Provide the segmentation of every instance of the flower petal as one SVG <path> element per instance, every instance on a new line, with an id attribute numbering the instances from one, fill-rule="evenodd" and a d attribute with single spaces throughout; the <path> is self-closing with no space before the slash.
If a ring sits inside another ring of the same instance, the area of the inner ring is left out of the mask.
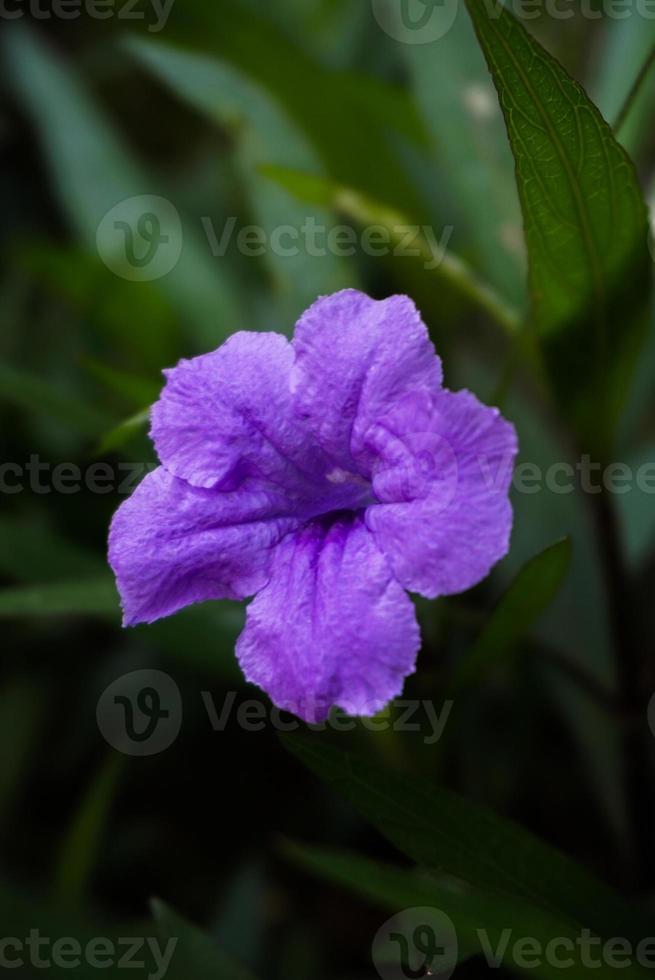
<path id="1" fill-rule="evenodd" d="M 429 339 L 428 333 L 413 302 L 407 296 L 393 296 L 382 301 L 375 301 L 357 290 L 349 289 L 321 298 L 308 309 L 298 322 L 292 343 L 297 356 L 293 371 L 293 385 L 298 411 L 325 450 L 348 469 L 356 467 L 352 457 L 357 455 L 362 436 L 392 401 L 411 389 L 424 386 L 437 391 L 442 379 L 441 364 Z"/>
<path id="2" fill-rule="evenodd" d="M 158 401 L 153 407 L 151 433 L 160 461 L 173 474 L 198 487 L 232 489 L 244 475 L 258 475 L 292 488 L 305 480 L 307 467 L 311 468 L 311 450 L 306 436 L 293 412 L 289 378 L 295 354 L 287 339 L 276 333 L 239 332 L 233 335 L 215 352 L 184 361 L 166 372 L 167 382 Z"/>
<path id="3" fill-rule="evenodd" d="M 298 526 L 299 520 L 279 515 L 276 500 L 256 489 L 243 488 L 237 493 L 221 493 L 192 487 L 160 467 L 148 475 L 114 515 L 109 536 L 109 560 L 115 574 L 123 608 L 125 625 L 152 621 L 171 614 L 191 603 L 220 598 L 242 599 L 253 594 L 267 582 L 272 549 L 284 535 Z"/>
<path id="4" fill-rule="evenodd" d="M 269 583 L 249 605 L 245 629 L 237 642 L 237 654 L 247 679 L 265 689 L 278 707 L 288 710 L 310 722 L 324 720 L 333 704 L 354 715 L 373 715 L 402 690 L 404 678 L 414 670 L 420 637 L 412 602 L 393 577 L 387 563 L 376 546 L 361 517 L 346 516 L 327 521 L 315 521 L 286 538 L 275 550 Z"/>
<path id="5" fill-rule="evenodd" d="M 463 591 L 480 582 L 508 549 L 512 523 L 512 510 L 508 497 L 517 445 L 515 429 L 495 409 L 483 405 L 468 391 L 453 392 L 442 390 L 429 402 L 424 399 L 419 405 L 415 394 L 399 402 L 378 427 L 372 427 L 367 436 L 368 450 L 379 454 L 373 489 L 380 503 L 366 509 L 366 522 L 382 552 L 387 556 L 398 580 L 404 587 L 431 598 Z"/>

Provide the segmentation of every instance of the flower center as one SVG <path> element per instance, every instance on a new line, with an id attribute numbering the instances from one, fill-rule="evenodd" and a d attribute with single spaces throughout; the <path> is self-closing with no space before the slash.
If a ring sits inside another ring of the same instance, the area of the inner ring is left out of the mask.
<path id="1" fill-rule="evenodd" d="M 343 469 L 339 467 L 335 467 L 325 474 L 321 488 L 311 502 L 308 517 L 315 518 L 337 514 L 356 513 L 377 502 L 376 498 L 373 493 L 371 482 L 360 474 Z"/>

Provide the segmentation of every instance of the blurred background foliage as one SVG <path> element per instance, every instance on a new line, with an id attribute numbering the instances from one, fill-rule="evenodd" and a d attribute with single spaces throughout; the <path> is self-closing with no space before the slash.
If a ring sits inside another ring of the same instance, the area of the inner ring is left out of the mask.
<path id="1" fill-rule="evenodd" d="M 595 361 L 584 275 L 569 238 L 551 241 L 576 283 L 558 294 L 543 256 L 532 254 L 532 299 L 514 162 L 493 83 L 464 6 L 447 36 L 432 44 L 400 44 L 381 30 L 368 3 L 343 0 L 176 0 L 161 31 L 149 5 L 134 6 L 134 18 L 45 17 L 46 2 L 2 24 L 2 238 L 0 399 L 2 459 L 23 467 L 36 457 L 45 464 L 153 463 L 145 419 L 167 365 L 218 346 L 234 329 L 292 330 L 294 319 L 317 295 L 354 285 L 378 297 L 405 291 L 417 299 L 444 363 L 447 384 L 501 405 L 520 431 L 521 463 L 575 462 L 583 450 L 636 467 L 655 458 L 655 334 L 647 295 L 650 270 L 632 184 L 612 215 L 603 200 L 590 217 L 603 245 L 601 278 L 608 286 L 606 347 Z M 242 731 L 233 714 L 222 733 L 213 731 L 200 692 L 210 692 L 218 709 L 233 691 L 237 704 L 260 694 L 244 684 L 232 653 L 244 610 L 227 602 L 194 607 L 165 622 L 124 632 L 105 556 L 106 532 L 120 493 L 52 492 L 45 470 L 41 484 L 1 496 L 0 870 L 3 935 L 106 936 L 165 934 L 185 937 L 168 976 L 353 980 L 373 976 L 369 945 L 382 920 L 405 905 L 442 904 L 466 933 L 468 904 L 434 877 L 430 888 L 408 868 L 407 857 L 494 893 L 494 886 L 444 853 L 416 853 L 358 798 L 347 802 L 287 753 L 270 723 L 258 733 Z M 626 779 L 626 725 L 639 728 L 644 800 L 652 761 L 645 708 L 652 689 L 655 514 L 652 497 L 635 487 L 611 500 L 641 660 L 627 722 L 612 593 L 618 585 L 607 566 L 607 519 L 588 493 L 516 493 L 512 550 L 488 580 L 467 596 L 418 605 L 426 644 L 405 696 L 453 704 L 442 739 L 429 745 L 430 723 L 415 733 L 356 731 L 329 739 L 339 752 L 355 750 L 384 785 L 403 772 L 415 781 L 400 796 L 443 786 L 520 823 L 619 889 L 626 886 L 632 864 L 648 862 L 634 838 L 634 780 Z M 614 122 L 655 39 L 655 21 L 582 17 L 555 22 L 545 16 L 528 23 L 529 31 L 584 87 L 608 121 Z M 307 256 L 213 254 L 207 228 L 300 226 L 310 217 L 326 227 L 414 224 L 451 232 L 445 262 L 431 271 L 421 256 Z M 98 698 L 112 680 L 142 667 L 164 669 L 183 692 L 182 732 L 170 749 L 148 758 L 122 758 L 104 741 L 95 721 Z M 184 247 L 174 271 L 153 282 L 130 282 L 106 268 L 96 248 L 97 225 L 114 204 L 139 194 L 164 196 L 183 219 Z M 653 77 L 644 82 L 618 135 L 635 163 L 643 196 L 649 200 L 655 167 Z M 321 762 L 297 746 L 296 755 L 339 784 L 327 745 Z M 603 176 L 581 165 L 581 196 L 593 200 Z M 608 133 L 596 121 L 596 145 L 626 169 Z M 498 857 L 495 883 L 523 845 L 510 839 Z M 543 198 L 565 213 L 568 202 L 556 177 Z M 437 795 L 427 801 L 437 828 L 451 804 Z M 496 834 L 473 832 L 482 859 L 495 849 Z M 526 93 L 496 77 L 506 108 Z M 484 972 L 475 959 L 457 967 L 462 976 Z M 513 150 L 526 137 L 514 117 Z M 539 207 L 520 180 L 524 206 Z M 481 898 L 475 914 L 482 925 L 488 910 Z M 548 854 L 535 871 L 547 878 Z"/>

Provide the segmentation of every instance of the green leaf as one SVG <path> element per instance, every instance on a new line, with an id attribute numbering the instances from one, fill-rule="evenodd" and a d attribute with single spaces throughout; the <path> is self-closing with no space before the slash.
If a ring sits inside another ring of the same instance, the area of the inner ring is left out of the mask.
<path id="1" fill-rule="evenodd" d="M 315 205 L 327 206 L 343 214 L 362 227 L 379 226 L 385 229 L 393 246 L 406 241 L 406 229 L 417 227 L 407 215 L 386 204 L 374 200 L 364 194 L 320 176 L 270 165 L 262 165 L 261 172 L 287 189 L 299 199 Z M 431 275 L 452 287 L 460 296 L 480 309 L 506 332 L 513 335 L 519 326 L 519 315 L 488 286 L 477 278 L 473 270 L 462 260 L 444 249 L 437 257 L 423 236 L 419 234 L 411 243 L 411 247 L 418 250 L 415 260 L 422 262 Z"/>
<path id="2" fill-rule="evenodd" d="M 439 890 L 436 877 L 416 868 L 401 867 L 373 860 L 354 852 L 339 848 L 310 845 L 284 840 L 280 846 L 281 853 L 294 863 L 319 875 L 327 880 L 356 892 L 382 908 L 396 910 L 411 906 L 426 906 L 434 902 Z"/>
<path id="3" fill-rule="evenodd" d="M 453 919 L 458 938 L 457 962 L 461 962 L 478 952 L 479 945 L 474 923 L 482 925 L 487 918 L 480 915 L 472 896 L 472 889 L 454 879 L 440 879 L 415 869 L 402 868 L 369 859 L 354 852 L 341 849 L 312 846 L 286 841 L 281 846 L 282 854 L 299 866 L 336 885 L 341 886 L 366 899 L 377 907 L 397 913 L 404 909 L 431 907 L 444 911 Z M 498 901 L 493 904 L 498 915 Z"/>
<path id="4" fill-rule="evenodd" d="M 219 908 L 213 919 L 212 934 L 221 948 L 245 964 L 258 963 L 265 954 L 267 929 L 267 894 L 270 886 L 267 878 L 266 869 L 261 858 L 246 858 L 238 867 L 225 886 Z"/>
<path id="5" fill-rule="evenodd" d="M 95 450 L 94 455 L 102 456 L 121 448 L 132 439 L 146 432 L 150 418 L 150 406 L 129 417 L 107 432 L 100 441 Z"/>
<path id="6" fill-rule="evenodd" d="M 388 771 L 347 751 L 341 751 L 315 736 L 283 737 L 283 742 L 297 758 L 344 796 L 397 847 L 415 861 L 430 869 L 451 874 L 477 888 L 514 899 L 523 899 L 555 915 L 598 931 L 602 935 L 632 935 L 640 929 L 638 913 L 622 898 L 573 861 L 514 823 L 468 801 L 449 790 Z"/>
<path id="7" fill-rule="evenodd" d="M 480 0 L 467 0 L 467 6 L 499 95 L 514 156 L 529 255 L 530 281 L 534 323 L 542 338 L 553 387 L 566 417 L 590 448 L 606 454 L 627 389 L 647 321 L 652 266 L 647 246 L 647 215 L 633 165 L 584 91 L 505 8 L 492 9 Z"/>
<path id="8" fill-rule="evenodd" d="M 430 908 L 444 912 L 451 920 L 457 936 L 457 963 L 488 950 L 499 950 L 499 959 L 508 967 L 521 972 L 520 960 L 513 955 L 513 943 L 520 938 L 529 937 L 540 944 L 542 951 L 555 939 L 567 938 L 573 945 L 580 934 L 570 921 L 559 919 L 524 901 L 520 902 L 484 892 L 456 879 L 441 875 L 431 875 L 374 861 L 352 852 L 338 849 L 313 847 L 289 843 L 282 849 L 291 860 L 324 879 L 353 891 L 378 906 L 396 913 L 414 908 Z M 528 973 L 546 980 L 555 980 L 562 975 L 562 967 L 542 956 L 541 961 L 522 968 Z M 617 975 L 610 967 L 600 963 L 595 975 L 608 977 Z M 580 951 L 576 946 L 571 969 L 584 967 Z M 634 965 L 628 968 L 627 975 L 635 977 L 645 977 L 647 972 Z M 512 935 L 510 942 L 503 942 L 509 928 Z"/>
<path id="9" fill-rule="evenodd" d="M 399 98 L 393 98 L 389 114 L 385 113 L 388 86 L 378 85 L 378 112 L 363 111 L 362 99 L 370 99 L 372 87 L 363 82 L 359 91 L 354 90 L 352 73 L 342 73 L 319 64 L 308 54 L 306 43 L 294 44 L 285 37 L 270 20 L 229 0 L 222 0 L 220 7 L 202 0 L 188 0 L 183 7 L 174 5 L 167 27 L 167 36 L 205 55 L 218 55 L 265 88 L 304 131 L 313 147 L 317 150 L 328 173 L 349 186 L 366 189 L 375 197 L 390 197 L 394 205 L 415 214 L 423 212 L 423 204 L 396 144 Z M 415 109 L 403 112 L 405 122 L 417 129 L 417 138 L 422 141 L 420 122 L 414 125 Z"/>
<path id="10" fill-rule="evenodd" d="M 220 949 L 209 936 L 183 919 L 161 901 L 153 900 L 151 904 L 154 917 L 159 925 L 165 939 L 177 940 L 173 961 L 174 970 L 173 978 L 181 977 L 185 980 L 207 980 L 211 977 L 217 980 L 256 980 L 252 974 Z"/>
<path id="11" fill-rule="evenodd" d="M 263 250 L 261 260 L 268 265 L 277 294 L 282 302 L 280 317 L 291 322 L 319 295 L 335 291 L 352 283 L 352 269 L 349 276 L 345 261 L 324 248 L 315 256 L 305 247 L 300 233 L 308 218 L 305 208 L 300 208 L 284 191 L 262 178 L 257 168 L 263 161 L 300 169 L 320 169 L 320 160 L 301 131 L 268 94 L 265 90 L 224 61 L 160 43 L 136 38 L 129 38 L 126 48 L 134 58 L 169 86 L 176 96 L 184 99 L 215 122 L 229 129 L 235 146 L 237 167 L 253 210 L 254 221 L 263 235 L 256 249 Z M 330 228 L 335 224 L 334 216 L 321 209 L 313 216 L 319 226 Z M 280 238 L 280 247 L 274 246 L 272 236 L 282 228 L 293 229 L 297 239 Z M 229 248 L 236 248 L 235 238 L 242 228 L 234 226 Z M 226 226 L 212 229 L 218 243 L 224 233 Z"/>
<path id="12" fill-rule="evenodd" d="M 99 975 L 105 980 L 124 980 L 126 969 L 121 960 L 126 951 L 126 937 L 138 937 L 144 939 L 139 964 L 134 963 L 128 975 L 135 980 L 153 980 L 165 963 L 166 948 L 161 946 L 155 925 L 141 920 L 126 921 L 121 919 L 109 922 L 96 914 L 88 907 L 74 910 L 45 900 L 31 889 L 8 885 L 5 874 L 0 881 L 0 919 L 11 924 L 11 936 L 28 938 L 32 929 L 51 940 L 51 946 L 42 950 L 42 959 L 49 964 L 40 968 L 31 965 L 30 951 L 25 944 L 22 950 L 23 972 L 25 976 L 37 973 L 60 980 L 73 977 L 77 980 L 98 980 Z M 81 945 L 78 965 L 68 956 L 47 956 L 56 939 L 71 937 Z M 91 957 L 101 936 L 104 948 L 97 960 Z M 20 956 L 10 945 L 6 951 L 7 960 Z M 171 975 L 175 959 L 173 954 L 170 972 L 166 973 L 167 980 L 185 980 Z M 158 944 L 154 949 L 163 956 L 156 957 L 153 952 L 154 943 Z M 108 956 L 107 943 L 114 952 Z"/>
<path id="13" fill-rule="evenodd" d="M 23 23 L 12 23 L 3 38 L 4 49 L 17 95 L 32 119 L 46 154 L 59 198 L 80 241 L 89 252 L 96 253 L 96 238 L 101 221 L 113 207 L 129 199 L 152 195 L 166 197 L 166 189 L 131 156 L 73 69 L 61 60 Z M 198 346 L 204 349 L 215 346 L 231 332 L 235 325 L 244 322 L 244 316 L 230 280 L 219 263 L 213 260 L 199 234 L 189 227 L 184 227 L 180 257 L 174 268 L 155 282 L 170 299 L 182 320 L 194 333 Z M 143 206 L 136 199 L 128 212 L 132 226 L 141 215 Z"/>
<path id="14" fill-rule="evenodd" d="M 346 66 L 356 60 L 362 36 L 370 15 L 365 6 L 354 5 L 348 0 L 293 0 L 279 0 L 263 8 L 259 0 L 240 0 L 241 7 L 258 16 L 263 14 L 273 24 L 314 56 L 316 60 L 334 67 Z"/>
<path id="15" fill-rule="evenodd" d="M 545 549 L 525 564 L 501 599 L 473 647 L 463 655 L 454 674 L 450 687 L 451 693 L 457 693 L 484 677 L 495 665 L 504 660 L 513 652 L 518 642 L 530 629 L 538 618 L 556 596 L 569 570 L 572 551 L 571 540 L 566 538 Z"/>
<path id="16" fill-rule="evenodd" d="M 109 818 L 109 811 L 115 797 L 125 758 L 116 752 L 108 755 L 104 763 L 93 779 L 76 812 L 60 847 L 54 878 L 54 898 L 59 903 L 72 906 L 80 903 L 93 870 L 101 840 Z"/>
<path id="17" fill-rule="evenodd" d="M 82 366 L 96 379 L 127 402 L 131 402 L 135 408 L 144 405 L 151 405 L 158 397 L 162 386 L 161 381 L 155 381 L 149 378 L 118 370 L 111 366 L 90 357 L 85 357 L 82 361 Z"/>
<path id="18" fill-rule="evenodd" d="M 81 581 L 59 582 L 0 590 L 0 618 L 26 617 L 60 615 L 82 615 L 108 617 L 112 619 L 119 619 L 120 609 L 114 581 L 109 575 Z"/>

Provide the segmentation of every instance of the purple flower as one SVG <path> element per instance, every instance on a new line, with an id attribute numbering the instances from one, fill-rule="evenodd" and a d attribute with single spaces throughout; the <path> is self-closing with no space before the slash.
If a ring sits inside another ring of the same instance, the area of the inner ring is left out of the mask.
<path id="1" fill-rule="evenodd" d="M 508 492 L 517 445 L 514 427 L 468 392 L 443 389 L 441 364 L 413 302 L 403 295 L 376 302 L 358 291 L 347 290 L 320 299 L 300 318 L 292 342 L 277 333 L 237 332 L 215 352 L 182 362 L 166 373 L 167 382 L 152 412 L 151 434 L 162 465 L 145 479 L 113 517 L 108 554 L 121 594 L 125 625 L 154 621 L 196 601 L 254 596 L 236 651 L 246 678 L 263 688 L 277 705 L 309 721 L 324 720 L 333 704 L 354 715 L 373 715 L 402 690 L 404 678 L 414 671 L 420 639 L 414 607 L 405 589 L 432 598 L 465 590 L 480 581 L 507 551 L 512 521 Z"/>

